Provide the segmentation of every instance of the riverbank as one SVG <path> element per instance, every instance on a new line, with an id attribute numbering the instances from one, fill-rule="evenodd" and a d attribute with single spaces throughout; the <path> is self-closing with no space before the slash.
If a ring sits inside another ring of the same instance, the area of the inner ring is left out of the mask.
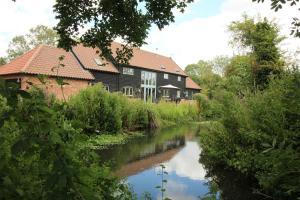
<path id="1" fill-rule="evenodd" d="M 4 199 L 59 199 L 63 198 L 72 199 L 79 199 L 83 196 L 92 199 L 133 199 L 133 195 L 127 185 L 111 174 L 110 169 L 100 162 L 99 156 L 94 149 L 125 142 L 134 135 L 120 133 L 137 132 L 156 129 L 160 127 L 167 121 L 178 123 L 183 123 L 197 120 L 198 114 L 196 105 L 168 103 L 164 102 L 160 104 L 146 103 L 140 100 L 129 99 L 118 93 L 111 94 L 104 90 L 101 85 L 92 86 L 82 91 L 68 101 L 62 102 L 45 95 L 42 90 L 32 87 L 29 93 L 21 91 L 9 83 L 0 82 L 0 180 L 6 180 L 0 182 L 0 193 L 4 195 Z"/>

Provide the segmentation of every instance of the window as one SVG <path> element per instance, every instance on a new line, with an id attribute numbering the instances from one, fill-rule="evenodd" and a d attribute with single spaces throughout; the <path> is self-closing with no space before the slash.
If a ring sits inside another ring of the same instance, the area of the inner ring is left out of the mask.
<path id="1" fill-rule="evenodd" d="M 109 85 L 106 85 L 104 86 L 105 90 L 109 92 L 110 90 L 109 89 Z"/>
<path id="2" fill-rule="evenodd" d="M 163 91 L 163 95 L 161 96 L 166 97 L 168 98 L 170 96 L 169 93 L 169 89 L 163 89 L 162 93 Z"/>
<path id="3" fill-rule="evenodd" d="M 168 74 L 164 74 L 164 79 L 168 79 L 169 78 Z"/>
<path id="4" fill-rule="evenodd" d="M 123 67 L 123 74 L 132 75 L 134 75 L 134 69 L 132 68 Z"/>
<path id="5" fill-rule="evenodd" d="M 133 96 L 133 87 L 123 87 L 123 94 L 126 96 Z"/>
<path id="6" fill-rule="evenodd" d="M 178 81 L 181 81 L 181 76 L 178 76 Z"/>
<path id="7" fill-rule="evenodd" d="M 177 98 L 180 98 L 181 96 L 181 91 L 179 90 L 177 90 Z"/>

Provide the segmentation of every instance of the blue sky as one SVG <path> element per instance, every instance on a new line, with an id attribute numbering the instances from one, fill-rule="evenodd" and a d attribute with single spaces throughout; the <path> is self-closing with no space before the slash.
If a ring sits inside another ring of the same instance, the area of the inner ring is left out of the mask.
<path id="1" fill-rule="evenodd" d="M 282 28 L 282 34 L 289 35 L 289 28 L 292 17 L 299 15 L 299 11 L 289 7 L 277 13 L 270 10 L 268 3 L 262 4 L 252 3 L 252 0 L 196 0 L 188 6 L 186 12 L 182 14 L 175 10 L 176 22 L 172 24 L 161 31 L 154 27 L 150 30 L 149 36 L 145 42 L 149 43 L 142 48 L 171 57 L 183 68 L 190 63 L 194 63 L 201 59 L 211 59 L 219 55 L 226 55 L 231 56 L 239 52 L 228 45 L 230 35 L 227 30 L 227 26 L 234 20 L 240 19 L 242 14 L 246 12 L 251 16 L 255 16 L 259 15 L 277 19 L 277 21 Z M 26 33 L 31 28 L 39 24 L 53 26 L 56 24 L 55 15 L 51 10 L 55 0 L 44 0 L 40 1 L 34 0 L 24 0 L 14 3 L 10 0 L 0 0 L 0 17 L 1 21 L 0 36 L 0 56 L 5 56 L 9 42 L 14 36 Z M 289 38 L 282 44 L 282 48 L 292 54 L 299 48 L 299 39 Z"/>

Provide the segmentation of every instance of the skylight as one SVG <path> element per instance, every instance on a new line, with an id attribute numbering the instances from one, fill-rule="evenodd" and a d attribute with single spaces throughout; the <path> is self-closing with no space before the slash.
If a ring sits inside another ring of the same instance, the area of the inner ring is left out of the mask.
<path id="1" fill-rule="evenodd" d="M 98 58 L 94 58 L 95 63 L 99 66 L 103 66 L 103 65 L 100 59 Z"/>

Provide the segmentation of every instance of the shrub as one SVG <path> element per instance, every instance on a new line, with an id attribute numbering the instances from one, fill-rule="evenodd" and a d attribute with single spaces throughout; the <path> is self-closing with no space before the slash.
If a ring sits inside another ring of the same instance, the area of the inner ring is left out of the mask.
<path id="1" fill-rule="evenodd" d="M 215 125 L 205 129 L 206 131 L 201 134 L 201 142 L 203 150 L 204 163 L 210 168 L 221 165 L 225 168 L 232 170 L 232 169 L 246 177 L 251 177 L 254 189 L 275 199 L 298 199 L 300 192 L 300 169 L 300 138 L 299 134 L 300 124 L 300 76 L 298 71 L 292 73 L 288 73 L 280 79 L 271 80 L 268 87 L 263 91 L 256 91 L 256 93 L 245 92 L 243 98 L 233 93 L 227 92 L 223 92 L 222 97 L 217 99 L 221 106 L 220 113 L 220 117 L 216 119 Z"/>
<path id="2" fill-rule="evenodd" d="M 79 94 L 72 97 L 70 99 L 67 103 L 66 115 L 72 122 L 73 126 L 83 129 L 85 133 L 90 134 L 103 133 L 107 132 L 112 133 L 118 133 L 121 129 L 122 125 L 121 112 L 121 106 L 119 101 L 119 97 L 115 95 L 111 95 L 103 88 L 101 84 L 96 85 L 88 88 L 79 92 Z"/>

